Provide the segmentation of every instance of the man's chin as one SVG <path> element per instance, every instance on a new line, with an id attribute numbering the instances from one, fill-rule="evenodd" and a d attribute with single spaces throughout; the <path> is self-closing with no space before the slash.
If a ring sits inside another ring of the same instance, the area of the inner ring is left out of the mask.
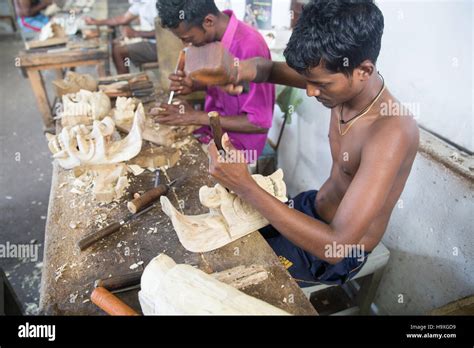
<path id="1" fill-rule="evenodd" d="M 335 107 L 335 105 L 331 102 L 326 100 L 322 101 L 323 100 L 318 100 L 318 102 L 322 104 L 325 107 L 331 109 Z"/>

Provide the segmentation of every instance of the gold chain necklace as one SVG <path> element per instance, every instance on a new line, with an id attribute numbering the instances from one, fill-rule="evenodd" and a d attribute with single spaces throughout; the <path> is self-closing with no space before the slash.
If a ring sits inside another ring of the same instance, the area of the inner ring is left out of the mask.
<path id="1" fill-rule="evenodd" d="M 341 106 L 341 110 L 339 115 L 338 117 L 339 121 L 338 123 L 339 135 L 344 136 L 358 120 L 367 114 L 382 95 L 386 88 L 384 80 L 382 75 L 379 72 L 379 76 L 381 77 L 383 84 L 381 89 L 377 95 L 371 103 L 358 114 L 355 116 L 350 120 L 346 122 L 342 120 L 342 116 L 344 104 Z M 347 128 L 343 131 L 341 129 L 341 124 L 347 124 Z"/>

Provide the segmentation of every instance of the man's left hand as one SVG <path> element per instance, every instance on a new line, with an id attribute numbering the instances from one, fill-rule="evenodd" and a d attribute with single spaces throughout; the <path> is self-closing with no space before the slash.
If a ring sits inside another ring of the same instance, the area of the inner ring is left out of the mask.
<path id="1" fill-rule="evenodd" d="M 194 110 L 188 103 L 184 101 L 180 101 L 180 105 L 170 104 L 160 104 L 151 110 L 151 115 L 157 116 L 154 118 L 158 123 L 168 125 L 179 126 L 198 125 L 205 125 L 207 120 L 207 116 L 205 112 L 199 111 Z"/>
<path id="2" fill-rule="evenodd" d="M 242 152 L 236 149 L 232 144 L 226 132 L 222 138 L 222 143 L 227 155 L 225 159 L 219 152 L 213 140 L 209 145 L 209 173 L 223 186 L 241 196 L 248 190 L 254 188 L 257 184 L 251 176 L 249 172 L 247 163 Z"/>

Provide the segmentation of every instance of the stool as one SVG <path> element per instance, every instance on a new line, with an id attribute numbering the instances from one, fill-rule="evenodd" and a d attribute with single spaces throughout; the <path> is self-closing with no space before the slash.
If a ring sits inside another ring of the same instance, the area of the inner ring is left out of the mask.
<path id="1" fill-rule="evenodd" d="M 354 307 L 334 314 L 336 315 L 351 314 L 355 313 L 358 308 L 359 314 L 366 315 L 370 314 L 370 308 L 375 296 L 386 265 L 390 256 L 390 252 L 381 242 L 369 255 L 365 264 L 362 268 L 350 281 L 356 280 L 360 281 L 360 286 L 356 299 L 359 307 Z M 309 299 L 311 294 L 334 286 L 340 286 L 337 284 L 319 284 L 314 286 L 302 288 L 302 290 Z"/>

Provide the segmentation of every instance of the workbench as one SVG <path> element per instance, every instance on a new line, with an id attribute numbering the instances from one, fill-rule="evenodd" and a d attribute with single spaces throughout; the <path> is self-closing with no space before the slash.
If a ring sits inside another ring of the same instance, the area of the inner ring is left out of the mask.
<path id="1" fill-rule="evenodd" d="M 23 50 L 19 52 L 16 61 L 16 66 L 24 70 L 29 80 L 40 112 L 42 117 L 43 123 L 45 129 L 50 129 L 54 127 L 53 116 L 53 108 L 47 94 L 43 79 L 42 72 L 48 70 L 54 70 L 58 79 L 63 79 L 64 69 L 74 68 L 81 66 L 96 66 L 99 77 L 106 76 L 109 70 L 110 45 L 106 37 L 97 48 L 79 49 L 57 49 Z M 107 18 L 108 9 L 107 0 L 96 0 L 91 12 L 87 14 L 98 18 Z"/>
<path id="2" fill-rule="evenodd" d="M 76 245 L 77 241 L 90 232 L 97 229 L 95 222 L 98 218 L 105 219 L 107 224 L 117 221 L 128 214 L 126 203 L 135 192 L 142 192 L 152 188 L 155 174 L 147 171 L 132 179 L 128 192 L 119 203 L 98 204 L 86 195 L 77 196 L 70 192 L 71 187 L 66 184 L 69 173 L 53 163 L 53 176 L 46 227 L 40 306 L 43 313 L 51 315 L 100 315 L 105 313 L 89 301 L 94 287 L 94 280 L 132 272 L 130 266 L 141 264 L 135 271 L 143 270 L 150 260 L 162 252 L 168 255 L 177 263 L 184 263 L 196 266 L 207 273 L 219 272 L 241 265 L 247 266 L 262 265 L 268 273 L 268 278 L 261 283 L 249 286 L 241 291 L 297 315 L 316 315 L 317 313 L 297 284 L 291 277 L 259 232 L 255 232 L 212 252 L 202 253 L 193 253 L 188 251 L 181 245 L 169 219 L 161 210 L 160 205 L 141 217 L 127 224 L 118 232 L 106 238 L 81 253 Z M 177 207 L 184 202 L 183 213 L 190 215 L 205 213 L 198 196 L 199 188 L 204 185 L 214 185 L 215 183 L 208 173 L 208 158 L 197 141 L 193 141 L 181 149 L 182 155 L 177 165 L 165 171 L 166 181 L 185 176 L 184 182 L 170 191 L 168 196 L 173 204 Z M 141 313 L 138 298 L 138 289 L 117 295 L 126 303 Z"/>

